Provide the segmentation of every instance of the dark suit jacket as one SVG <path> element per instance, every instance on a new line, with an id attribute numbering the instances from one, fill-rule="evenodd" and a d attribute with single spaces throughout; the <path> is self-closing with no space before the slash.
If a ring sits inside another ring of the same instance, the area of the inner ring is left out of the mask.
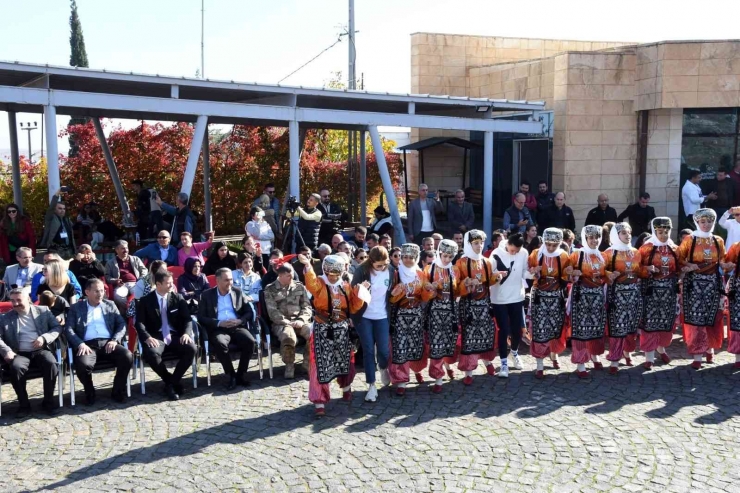
<path id="1" fill-rule="evenodd" d="M 407 221 L 409 233 L 415 237 L 418 236 L 421 231 L 423 220 L 423 216 L 421 208 L 421 199 L 418 198 L 410 202 L 407 213 Z M 436 213 L 442 210 L 443 207 L 440 201 L 430 198 L 426 199 L 428 209 L 431 214 L 432 224 L 435 231 L 437 228 Z"/>
<path id="2" fill-rule="evenodd" d="M 618 222 L 618 218 L 617 213 L 615 209 L 609 206 L 604 210 L 597 206 L 589 211 L 584 225 L 594 225 L 603 226 L 607 222 Z"/>
<path id="3" fill-rule="evenodd" d="M 215 330 L 218 326 L 218 287 L 214 287 L 203 292 L 200 300 L 198 314 L 198 322 L 209 330 Z M 253 311 L 250 303 L 246 301 L 242 291 L 238 288 L 232 286 L 231 293 L 232 305 L 237 316 L 241 320 L 244 327 L 248 327 L 253 319 Z"/>
<path id="4" fill-rule="evenodd" d="M 34 321 L 38 335 L 43 337 L 47 344 L 52 343 L 62 333 L 62 328 L 50 310 L 46 307 L 30 305 L 30 313 Z M 19 332 L 18 315 L 13 309 L 0 317 L 0 356 L 5 357 L 9 350 L 17 353 L 19 346 Z"/>
<path id="5" fill-rule="evenodd" d="M 146 341 L 150 336 L 163 341 L 161 314 L 158 297 L 155 290 L 137 301 L 136 321 L 135 326 L 140 341 Z M 192 338 L 194 337 L 188 304 L 183 297 L 175 293 L 168 293 L 167 298 L 167 317 L 171 330 L 171 337 L 180 336 L 187 334 Z"/>
<path id="6" fill-rule="evenodd" d="M 87 305 L 87 299 L 76 302 L 71 307 L 66 318 L 65 329 L 65 333 L 68 341 L 75 349 L 84 342 L 86 327 L 88 310 Z M 105 322 L 110 334 L 110 339 L 120 344 L 125 334 L 126 326 L 124 319 L 113 302 L 108 300 L 102 300 L 101 303 Z"/>

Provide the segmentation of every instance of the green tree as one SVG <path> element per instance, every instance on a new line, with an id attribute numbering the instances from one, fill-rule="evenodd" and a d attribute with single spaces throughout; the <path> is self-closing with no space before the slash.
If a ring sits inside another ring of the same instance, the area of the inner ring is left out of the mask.
<path id="1" fill-rule="evenodd" d="M 70 27 L 70 46 L 71 50 L 70 57 L 70 65 L 74 67 L 89 67 L 81 23 L 79 17 L 75 0 L 70 1 L 71 12 L 69 21 Z M 71 134 L 69 139 L 70 148 L 69 153 L 69 157 L 74 157 L 80 149 Z M 68 124 L 68 128 L 75 125 L 83 124 L 87 122 L 87 117 L 72 116 Z"/>

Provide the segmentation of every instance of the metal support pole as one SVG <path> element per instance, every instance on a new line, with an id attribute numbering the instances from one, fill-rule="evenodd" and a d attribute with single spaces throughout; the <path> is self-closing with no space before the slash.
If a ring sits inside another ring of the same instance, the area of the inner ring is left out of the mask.
<path id="1" fill-rule="evenodd" d="M 493 153 L 494 136 L 492 131 L 486 131 L 484 134 L 484 158 L 483 162 L 484 166 L 483 202 L 483 230 L 487 235 L 491 235 L 492 231 L 493 174 L 493 168 L 494 164 Z"/>
<path id="2" fill-rule="evenodd" d="M 180 193 L 187 193 L 190 197 L 195 176 L 197 165 L 207 128 L 208 121 L 208 117 L 204 115 L 200 115 L 197 119 L 193 138 L 191 144 L 186 168 Z"/>
<path id="3" fill-rule="evenodd" d="M 14 111 L 8 111 L 8 118 L 10 137 L 11 154 L 12 170 L 13 190 L 14 203 L 23 211 L 20 163 L 20 159 L 18 141 L 16 114 Z"/>
<path id="4" fill-rule="evenodd" d="M 406 239 L 397 205 L 395 194 L 382 147 L 380 137 L 376 126 L 368 126 L 379 172 L 387 200 L 394 228 L 396 245 L 406 243 Z"/>
<path id="5" fill-rule="evenodd" d="M 58 157 L 56 110 L 55 106 L 49 105 L 44 105 L 44 116 L 48 155 L 47 161 L 48 175 L 48 183 L 49 203 L 55 194 L 60 188 L 60 175 Z"/>
<path id="6" fill-rule="evenodd" d="M 409 204 L 408 183 L 408 179 L 406 154 L 406 150 L 404 148 L 403 152 L 403 156 L 404 178 L 404 186 L 405 200 L 406 210 L 408 211 Z"/>
<path id="7" fill-rule="evenodd" d="M 290 182 L 289 194 L 294 196 L 300 200 L 300 151 L 299 126 L 298 121 L 292 119 L 289 123 L 289 154 L 290 164 L 289 162 L 290 175 L 289 184 Z"/>
<path id="8" fill-rule="evenodd" d="M 96 117 L 91 119 L 95 128 L 96 134 L 102 149 L 108 168 L 111 179 L 112 179 L 117 196 L 121 205 L 121 209 L 123 213 L 124 223 L 131 223 L 132 221 L 131 215 L 126 197 L 120 179 L 118 172 L 105 136 L 99 118 Z"/>
<path id="9" fill-rule="evenodd" d="M 366 192 L 367 184 L 366 150 L 366 132 L 364 131 L 359 132 L 360 138 L 360 204 L 361 212 L 360 223 L 362 226 L 366 226 L 367 220 L 367 196 Z"/>
<path id="10" fill-rule="evenodd" d="M 209 139 L 208 131 L 206 130 L 204 137 L 202 153 L 203 153 L 203 163 L 204 185 L 205 221 L 205 227 L 206 231 L 212 231 L 212 202 L 210 186 L 210 176 L 211 172 L 210 168 Z"/>

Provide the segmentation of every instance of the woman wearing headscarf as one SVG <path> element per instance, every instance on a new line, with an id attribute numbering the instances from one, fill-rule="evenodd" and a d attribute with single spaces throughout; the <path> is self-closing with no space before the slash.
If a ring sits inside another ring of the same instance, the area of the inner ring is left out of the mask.
<path id="1" fill-rule="evenodd" d="M 546 228 L 543 233 L 544 245 L 530 253 L 528 263 L 529 271 L 535 278 L 531 294 L 530 311 L 530 332 L 532 336 L 531 353 L 537 362 L 536 378 L 544 378 L 544 358 L 549 356 L 555 369 L 559 369 L 558 354 L 565 349 L 567 332 L 565 328 L 566 291 L 570 262 L 569 254 L 560 247 L 563 242 L 563 231 L 558 228 Z M 519 358 L 515 355 L 516 368 L 521 369 Z"/>
<path id="2" fill-rule="evenodd" d="M 482 255 L 486 237 L 485 233 L 479 230 L 466 231 L 463 241 L 464 254 L 455 265 L 455 275 L 459 284 L 460 301 L 458 305 L 462 329 L 461 342 L 461 353 L 458 360 L 458 369 L 465 372 L 464 385 L 471 385 L 473 381 L 472 374 L 477 367 L 479 359 L 483 359 L 488 375 L 495 375 L 495 370 L 492 362 L 496 354 L 494 348 L 496 331 L 494 321 L 490 314 L 490 288 L 502 278 L 502 274 L 495 271 L 490 260 Z M 505 357 L 502 361 L 502 368 L 509 363 Z"/>
<path id="3" fill-rule="evenodd" d="M 721 347 L 723 340 L 723 318 L 721 314 L 721 297 L 723 289 L 719 268 L 725 257 L 725 249 L 724 240 L 713 233 L 717 217 L 713 209 L 703 208 L 696 211 L 693 216 L 697 229 L 684 239 L 678 248 L 678 256 L 682 271 L 686 273 L 683 284 L 683 297 L 684 337 L 689 354 L 693 356 L 692 368 L 700 370 L 704 354 L 708 363 L 713 361 L 714 349 Z"/>
<path id="4" fill-rule="evenodd" d="M 672 223 L 669 217 L 656 217 L 651 222 L 652 235 L 645 241 L 639 251 L 648 276 L 645 282 L 644 299 L 645 304 L 643 320 L 643 326 L 640 331 L 640 348 L 645 354 L 646 360 L 642 365 L 647 369 L 651 369 L 654 363 L 656 349 L 665 365 L 671 361 L 665 350 L 671 343 L 678 313 L 678 299 L 679 287 L 678 283 L 679 265 L 677 247 L 670 238 Z"/>
<path id="5" fill-rule="evenodd" d="M 11 203 L 5 207 L 5 214 L 0 223 L 0 255 L 7 265 L 16 264 L 16 252 L 19 247 L 26 247 L 31 248 L 33 257 L 36 255 L 36 237 L 30 219 L 26 216 L 22 214 L 20 208 L 15 204 Z"/>
<path id="6" fill-rule="evenodd" d="M 423 288 L 426 283 L 426 275 L 417 265 L 421 247 L 415 244 L 407 243 L 401 246 L 401 260 L 397 272 L 396 285 L 391 291 L 390 301 L 392 305 L 390 329 L 391 335 L 391 361 L 389 367 L 391 383 L 397 385 L 396 395 L 404 395 L 406 386 L 409 381 L 410 362 L 422 360 L 424 349 L 424 312 L 422 306 L 422 298 Z"/>
<path id="7" fill-rule="evenodd" d="M 343 400 L 351 401 L 351 385 L 355 375 L 354 356 L 353 347 L 350 336 L 350 315 L 357 313 L 370 298 L 368 288 L 371 283 L 365 282 L 351 287 L 349 282 L 341 280 L 346 267 L 344 259 L 337 255 L 327 255 L 322 262 L 323 275 L 318 278 L 313 269 L 309 255 L 298 254 L 298 260 L 304 267 L 306 287 L 313 297 L 314 322 L 308 342 L 309 358 L 309 400 L 314 403 L 316 415 L 322 417 L 325 413 L 325 405 L 330 399 L 330 383 L 335 377 L 343 392 Z"/>
<path id="8" fill-rule="evenodd" d="M 584 365 L 591 360 L 596 370 L 604 369 L 599 357 L 605 350 L 604 340 L 606 321 L 606 297 L 605 293 L 606 275 L 606 263 L 604 255 L 600 250 L 603 228 L 596 225 L 586 225 L 581 232 L 582 248 L 570 255 L 572 287 L 569 300 L 571 332 L 571 362 L 577 365 L 576 375 L 580 378 L 587 378 L 589 374 Z"/>
<path id="9" fill-rule="evenodd" d="M 211 253 L 208 257 L 203 268 L 203 274 L 207 276 L 215 274 L 218 269 L 223 268 L 227 268 L 232 271 L 237 269 L 236 254 L 230 252 L 228 247 L 223 241 L 217 241 L 212 244 Z"/>
<path id="10" fill-rule="evenodd" d="M 631 246 L 631 227 L 626 223 L 622 222 L 614 225 L 610 233 L 610 240 L 611 246 L 603 253 L 606 263 L 606 270 L 610 285 L 607 298 L 608 333 L 609 337 L 609 352 L 607 358 L 611 363 L 609 370 L 610 375 L 617 375 L 619 362 L 624 356 L 627 366 L 632 366 L 630 353 L 636 349 L 636 333 L 642 316 L 643 302 L 641 278 L 646 276 L 646 272 L 642 265 L 641 255 L 638 250 Z"/>
<path id="11" fill-rule="evenodd" d="M 207 278 L 201 271 L 201 261 L 190 256 L 185 262 L 183 267 L 184 271 L 178 278 L 177 285 L 178 291 L 191 306 L 196 306 L 201 296 L 202 292 L 210 287 Z"/>
<path id="12" fill-rule="evenodd" d="M 411 370 L 415 372 L 417 381 L 424 382 L 420 372 L 427 366 L 427 360 L 431 358 L 429 366 L 429 376 L 436 381 L 431 391 L 439 394 L 442 390 L 442 382 L 446 370 L 450 379 L 454 379 L 454 373 L 450 366 L 456 359 L 458 337 L 459 335 L 457 307 L 455 301 L 459 294 L 459 284 L 456 278 L 454 266 L 452 261 L 457 254 L 458 248 L 457 244 L 451 240 L 442 240 L 438 246 L 437 252 L 434 262 L 425 268 L 424 272 L 426 280 L 422 294 L 423 301 L 427 303 L 425 322 L 425 330 L 427 337 L 423 359 L 410 364 Z"/>
<path id="13" fill-rule="evenodd" d="M 375 217 L 374 219 L 368 227 L 368 234 L 375 233 L 380 237 L 384 234 L 388 234 L 392 238 L 394 234 L 394 230 L 392 220 L 390 213 L 386 211 L 382 205 L 375 208 L 373 212 Z"/>

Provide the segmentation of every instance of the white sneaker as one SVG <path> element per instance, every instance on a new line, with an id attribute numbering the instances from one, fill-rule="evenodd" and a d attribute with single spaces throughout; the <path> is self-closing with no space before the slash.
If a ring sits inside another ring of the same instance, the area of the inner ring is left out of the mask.
<path id="1" fill-rule="evenodd" d="M 387 386 L 391 384 L 391 381 L 388 369 L 381 369 L 380 372 L 381 382 L 383 386 Z"/>
<path id="2" fill-rule="evenodd" d="M 509 371 L 508 364 L 503 364 L 505 365 L 502 365 L 499 371 L 498 376 L 500 378 L 508 378 L 509 375 Z"/>
<path id="3" fill-rule="evenodd" d="M 524 368 L 523 367 L 520 356 L 517 354 L 518 355 L 513 355 L 513 362 L 514 360 L 513 368 L 517 370 L 521 370 Z"/>
<path id="4" fill-rule="evenodd" d="M 365 397 L 365 401 L 368 402 L 375 402 L 378 396 L 378 392 L 375 386 L 373 384 L 369 389 Z"/>

